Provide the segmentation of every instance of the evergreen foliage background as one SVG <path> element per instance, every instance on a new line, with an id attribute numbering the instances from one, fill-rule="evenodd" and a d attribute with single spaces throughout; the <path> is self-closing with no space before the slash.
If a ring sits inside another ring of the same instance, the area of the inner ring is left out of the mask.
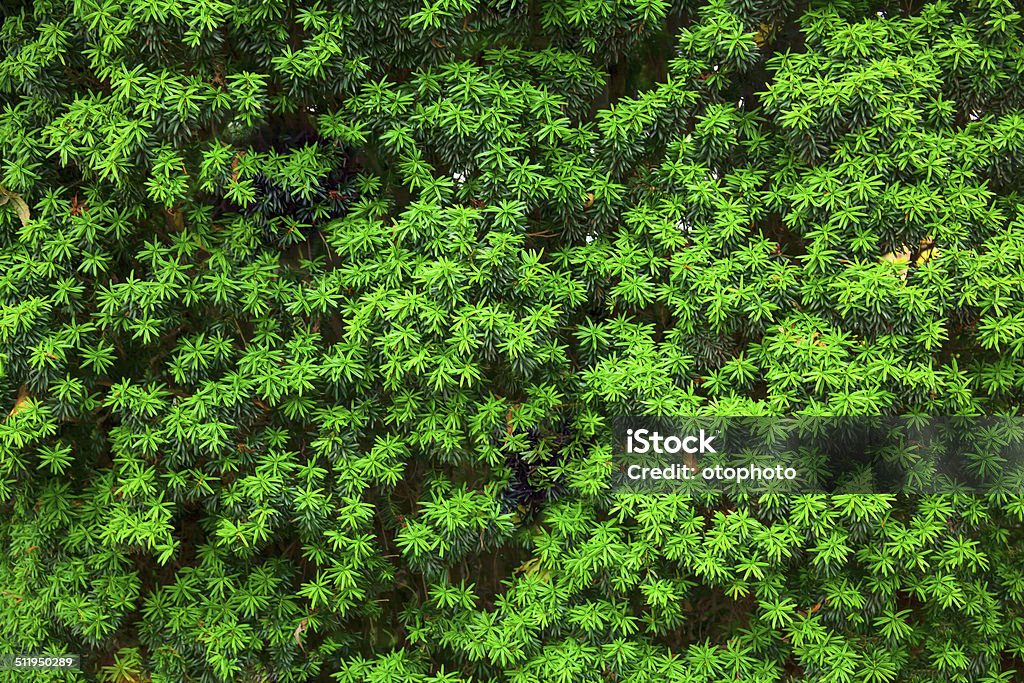
<path id="1" fill-rule="evenodd" d="M 1024 7 L 1019 0 L 714 0 L 684 4 L 647 0 L 0 0 L 0 394 L 0 653 L 82 653 L 82 672 L 0 672 L 4 680 L 417 683 L 1024 681 L 1024 504 L 1019 492 L 972 496 L 814 496 L 739 502 L 610 494 L 608 420 L 612 415 L 1020 414 L 1024 387 Z"/>

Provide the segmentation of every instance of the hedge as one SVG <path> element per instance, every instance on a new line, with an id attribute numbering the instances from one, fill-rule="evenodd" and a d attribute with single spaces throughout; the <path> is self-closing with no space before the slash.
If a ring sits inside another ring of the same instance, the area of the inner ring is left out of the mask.
<path id="1" fill-rule="evenodd" d="M 450 683 L 999 682 L 1024 681 L 1024 500 L 1019 489 L 975 494 L 824 494 L 713 500 L 616 492 L 611 422 L 616 416 L 1020 416 L 1024 394 L 1024 11 L 1022 0 L 329 0 L 0 0 L 0 537 L 0 654 L 81 654 L 79 671 L 0 670 L 8 681 Z"/>

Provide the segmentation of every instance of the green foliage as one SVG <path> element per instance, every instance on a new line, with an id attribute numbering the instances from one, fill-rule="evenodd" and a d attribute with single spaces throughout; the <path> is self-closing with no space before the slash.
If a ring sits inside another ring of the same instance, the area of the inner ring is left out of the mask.
<path id="1" fill-rule="evenodd" d="M 81 673 L 0 672 L 0 680 L 520 683 L 1015 681 L 1024 669 L 1024 502 L 1018 489 L 977 496 L 813 495 L 743 501 L 613 493 L 610 418 L 625 415 L 1020 415 L 1024 388 L 1024 9 L 1016 2 L 807 3 L 725 0 L 689 5 L 658 0 L 453 0 L 285 3 L 278 0 L 0 0 L 0 388 L 7 402 L 0 430 L 0 653 L 82 653 Z"/>

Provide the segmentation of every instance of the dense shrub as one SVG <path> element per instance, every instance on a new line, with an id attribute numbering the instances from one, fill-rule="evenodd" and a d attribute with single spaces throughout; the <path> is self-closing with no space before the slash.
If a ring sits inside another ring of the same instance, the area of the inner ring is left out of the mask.
<path id="1" fill-rule="evenodd" d="M 7 680 L 444 682 L 1015 681 L 1024 669 L 1024 505 L 1018 492 L 975 496 L 818 496 L 742 501 L 612 494 L 609 420 L 616 415 L 1019 414 L 1024 393 L 1024 9 L 1019 0 L 796 1 L 718 0 L 686 5 L 659 0 L 0 0 L 0 376 L 6 416 L 0 425 L 0 653 L 81 652 L 80 673 L 0 672 Z"/>

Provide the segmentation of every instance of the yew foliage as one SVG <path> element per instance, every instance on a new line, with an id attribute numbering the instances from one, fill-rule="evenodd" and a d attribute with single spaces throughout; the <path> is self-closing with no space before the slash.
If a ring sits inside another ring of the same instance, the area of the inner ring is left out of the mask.
<path id="1" fill-rule="evenodd" d="M 0 0 L 0 395 L 0 653 L 82 653 L 81 672 L 0 672 L 8 680 L 408 683 L 1010 682 L 1024 675 L 1024 503 L 1018 490 L 975 496 L 816 495 L 735 502 L 612 492 L 609 420 L 618 415 L 1019 415 L 1024 397 L 1024 7 L 1019 0 L 709 0 L 691 3 L 642 0 Z"/>

